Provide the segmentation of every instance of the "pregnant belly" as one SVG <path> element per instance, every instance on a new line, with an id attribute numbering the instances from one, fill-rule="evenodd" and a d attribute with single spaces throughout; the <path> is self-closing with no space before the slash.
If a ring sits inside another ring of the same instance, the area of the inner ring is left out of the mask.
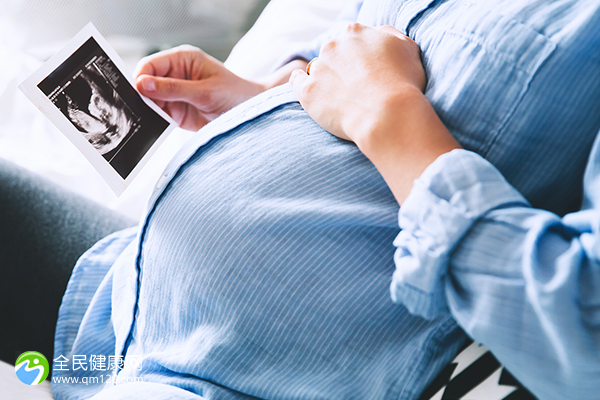
<path id="1" fill-rule="evenodd" d="M 390 391 L 418 359 L 413 353 L 422 351 L 426 334 L 435 324 L 410 316 L 403 307 L 390 302 L 389 285 L 394 268 L 392 242 L 398 232 L 396 202 L 372 164 L 351 144 L 333 137 L 315 124 L 296 102 L 277 108 L 204 145 L 173 180 L 151 216 L 143 244 L 139 312 L 136 321 L 135 338 L 141 352 L 169 370 L 207 380 L 238 391 L 264 398 L 298 397 L 349 398 L 361 393 L 375 399 Z M 164 354 L 172 355 L 165 362 Z"/>

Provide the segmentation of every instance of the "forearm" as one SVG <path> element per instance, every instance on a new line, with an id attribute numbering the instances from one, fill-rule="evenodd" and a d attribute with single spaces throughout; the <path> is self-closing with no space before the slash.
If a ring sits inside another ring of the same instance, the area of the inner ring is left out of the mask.
<path id="1" fill-rule="evenodd" d="M 347 129 L 363 130 L 355 136 L 359 138 L 356 142 L 357 146 L 373 163 L 387 183 L 399 204 L 403 203 L 412 188 L 414 180 L 418 178 L 428 166 L 436 160 L 440 155 L 461 147 L 445 127 L 424 95 L 417 88 L 407 90 L 391 100 L 396 103 L 389 107 L 396 112 L 389 113 L 373 121 L 364 121 L 359 116 Z"/>

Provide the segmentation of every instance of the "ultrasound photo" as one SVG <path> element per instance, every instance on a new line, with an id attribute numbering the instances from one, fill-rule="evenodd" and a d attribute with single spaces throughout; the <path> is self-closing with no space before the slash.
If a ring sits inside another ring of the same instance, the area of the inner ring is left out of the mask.
<path id="1" fill-rule="evenodd" d="M 108 162 L 123 179 L 127 178 L 131 172 L 169 125 L 167 121 L 146 104 L 94 38 L 90 37 L 78 49 L 43 80 L 37 86 L 69 121 Z"/>

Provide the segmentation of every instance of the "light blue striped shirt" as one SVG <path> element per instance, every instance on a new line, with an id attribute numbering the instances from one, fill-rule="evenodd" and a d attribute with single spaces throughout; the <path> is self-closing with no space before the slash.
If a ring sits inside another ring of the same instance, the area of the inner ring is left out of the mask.
<path id="1" fill-rule="evenodd" d="M 205 127 L 174 158 L 159 181 L 140 229 L 120 232 L 99 242 L 78 261 L 61 307 L 56 335 L 55 358 L 61 355 L 70 360 L 125 357 L 125 366 L 116 373 L 90 367 L 54 372 L 54 378 L 98 377 L 98 384 L 52 383 L 56 399 L 102 398 L 267 399 L 415 399 L 455 354 L 466 338 L 457 321 L 479 340 L 485 342 L 463 322 L 477 309 L 476 322 L 494 305 L 478 301 L 461 314 L 435 295 L 445 274 L 443 268 L 421 268 L 418 263 L 447 266 L 449 253 L 437 239 L 448 237 L 449 247 L 474 221 L 418 210 L 434 210 L 440 202 L 435 196 L 423 196 L 403 214 L 420 216 L 399 235 L 398 206 L 375 167 L 352 145 L 327 134 L 304 112 L 287 84 L 242 104 Z M 486 156 L 533 205 L 562 213 L 575 210 L 581 200 L 581 177 L 595 134 L 600 128 L 600 3 L 588 1 L 488 1 L 365 1 L 358 19 L 370 25 L 391 24 L 408 33 L 420 45 L 429 81 L 426 94 L 443 120 L 464 147 Z M 502 320 L 508 331 L 497 330 L 503 341 L 546 322 L 533 319 L 525 322 L 517 315 Z M 460 210 L 490 210 L 489 196 L 468 197 L 459 187 L 452 199 Z M 554 365 L 547 363 L 524 381 L 535 392 L 557 397 L 539 383 Z M 492 205 L 524 201 L 503 180 Z M 513 363 L 499 357 L 511 369 L 526 374 L 519 362 L 527 358 L 512 351 Z M 432 303 L 401 288 L 412 281 Z M 483 261 L 482 254 L 466 249 L 460 259 Z M 423 179 L 433 193 L 447 183 Z M 489 337 L 491 350 L 505 350 Z M 477 284 L 481 280 L 465 276 L 465 284 Z M 576 380 L 554 381 L 564 388 Z M 401 275 L 409 258 L 409 271 L 414 275 Z M 394 265 L 394 241 L 399 248 Z M 464 151 L 456 158 L 469 159 Z M 497 265 L 487 259 L 483 265 Z"/>
<path id="2" fill-rule="evenodd" d="M 502 176 L 490 163 L 474 153 L 463 150 L 456 150 L 439 157 L 416 182 L 400 213 L 401 232 L 394 241 L 398 249 L 395 255 L 396 267 L 391 288 L 392 298 L 415 314 L 432 319 L 451 313 L 472 338 L 485 344 L 520 381 L 541 399 L 597 399 L 600 392 L 600 191 L 600 138 L 599 134 L 586 173 L 585 191 L 588 201 L 582 210 L 561 218 L 550 212 L 533 208 Z"/>

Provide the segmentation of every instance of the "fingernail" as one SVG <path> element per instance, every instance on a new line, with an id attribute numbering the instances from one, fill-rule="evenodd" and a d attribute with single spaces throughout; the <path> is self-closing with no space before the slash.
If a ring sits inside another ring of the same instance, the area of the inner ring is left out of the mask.
<path id="1" fill-rule="evenodd" d="M 149 79 L 144 79 L 142 83 L 146 91 L 152 92 L 156 90 L 156 86 L 155 82 L 151 79 L 147 78 Z"/>

